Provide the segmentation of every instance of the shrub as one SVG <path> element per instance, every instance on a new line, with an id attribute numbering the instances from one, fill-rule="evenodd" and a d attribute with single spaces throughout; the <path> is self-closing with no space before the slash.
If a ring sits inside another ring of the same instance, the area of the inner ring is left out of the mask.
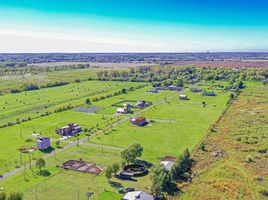
<path id="1" fill-rule="evenodd" d="M 254 162 L 253 156 L 249 155 L 246 157 L 246 162 L 250 163 L 253 162 Z"/>

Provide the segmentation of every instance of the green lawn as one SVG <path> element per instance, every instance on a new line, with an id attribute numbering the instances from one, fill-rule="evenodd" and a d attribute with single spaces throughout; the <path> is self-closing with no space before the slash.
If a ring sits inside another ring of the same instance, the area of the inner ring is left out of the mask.
<path id="1" fill-rule="evenodd" d="M 95 81 L 86 81 L 79 83 L 75 83 L 63 86 L 56 87 L 43 89 L 34 91 L 30 91 L 14 94 L 7 94 L 0 97 L 0 125 L 6 124 L 8 122 L 16 121 L 17 119 L 21 120 L 30 117 L 32 118 L 38 116 L 47 112 L 52 112 L 56 109 L 60 107 L 70 105 L 74 106 L 79 105 L 84 105 L 86 97 L 92 99 L 93 97 L 97 97 L 105 94 L 109 94 L 114 91 L 117 91 L 123 88 L 127 88 L 138 85 L 141 83 L 123 82 Z"/>
<path id="2" fill-rule="evenodd" d="M 188 90 L 181 92 L 162 91 L 156 94 L 145 92 L 150 86 L 92 103 L 92 105 L 101 108 L 95 113 L 88 114 L 77 112 L 70 110 L 54 114 L 9 127 L 3 128 L 0 131 L 2 138 L 0 145 L 3 147 L 0 156 L 0 173 L 4 173 L 10 170 L 14 169 L 15 165 L 20 165 L 20 155 L 17 149 L 21 146 L 35 146 L 35 139 L 31 136 L 33 131 L 40 132 L 45 136 L 52 138 L 52 145 L 55 149 L 55 141 L 60 137 L 55 133 L 55 129 L 72 122 L 80 124 L 84 128 L 92 128 L 96 131 L 105 127 L 115 121 L 124 118 L 124 115 L 116 118 L 114 114 L 116 109 L 113 104 L 124 101 L 134 101 L 143 100 L 154 103 L 162 102 L 162 104 L 151 106 L 141 114 L 138 114 L 140 109 L 136 109 L 135 116 L 141 115 L 155 121 L 144 127 L 138 127 L 127 121 L 93 138 L 89 141 L 98 144 L 125 148 L 135 142 L 140 143 L 144 148 L 142 159 L 146 160 L 154 164 L 159 163 L 160 159 L 166 155 L 177 156 L 186 148 L 193 149 L 206 134 L 210 126 L 214 123 L 225 107 L 231 93 L 218 91 L 216 97 L 206 97 L 198 93 L 193 93 Z M 149 175 L 144 177 L 138 178 L 137 182 L 129 181 L 122 181 L 114 178 L 111 180 L 115 185 L 110 185 L 104 175 L 94 177 L 88 174 L 83 174 L 76 172 L 67 172 L 55 167 L 68 159 L 77 159 L 82 158 L 87 161 L 96 163 L 104 168 L 116 161 L 120 163 L 120 152 L 99 148 L 99 149 L 88 147 L 83 145 L 63 151 L 55 157 L 47 159 L 47 165 L 46 169 L 50 172 L 50 176 L 44 177 L 38 176 L 29 169 L 26 170 L 27 174 L 24 179 L 24 172 L 21 172 L 14 176 L 0 183 L 6 191 L 10 191 L 14 190 L 23 192 L 26 199 L 35 199 L 35 194 L 37 194 L 39 199 L 49 199 L 48 192 L 58 199 L 75 199 L 79 197 L 86 200 L 86 191 L 93 191 L 95 195 L 95 199 L 106 200 L 112 195 L 114 199 L 118 199 L 122 196 L 117 194 L 118 187 L 128 187 L 133 186 L 137 189 L 149 191 L 150 182 Z M 105 88 L 108 90 L 131 87 L 133 83 L 99 82 L 94 81 L 68 85 L 73 87 L 63 90 L 60 99 L 66 98 L 66 102 L 70 102 L 69 96 L 66 97 L 66 93 L 74 87 L 80 86 L 86 95 L 88 91 L 87 86 L 81 87 L 84 84 L 95 83 L 96 87 L 90 86 L 93 91 L 98 91 L 98 88 Z M 185 101 L 179 100 L 179 94 L 187 94 L 190 100 Z M 45 154 L 37 150 L 33 154 L 33 158 L 37 158 Z M 80 97 L 75 101 L 84 103 L 84 97 Z M 28 155 L 24 155 L 21 160 L 28 162 Z M 62 143 L 63 146 L 76 138 L 72 138 Z M 33 102 L 28 108 L 37 106 L 39 103 Z M 207 106 L 204 109 L 201 102 L 206 101 Z M 26 142 L 25 140 L 30 138 L 34 140 L 31 142 Z M 68 87 L 66 86 L 44 90 L 48 90 Z M 43 91 L 33 91 L 33 95 Z M 102 83 L 107 85 L 104 86 L 98 85 Z M 23 109 L 23 106 L 19 106 L 18 109 Z M 168 98 L 173 96 L 173 98 L 165 101 Z M 82 138 L 85 133 L 81 133 Z M 18 114 L 13 113 L 15 117 Z M 45 94 L 43 98 L 47 98 Z M 23 93 L 17 95 L 23 95 Z"/>
<path id="3" fill-rule="evenodd" d="M 94 138 L 90 141 L 99 144 L 109 145 L 121 147 L 126 147 L 134 142 L 141 143 L 144 148 L 144 154 L 143 158 L 155 163 L 162 157 L 169 155 L 177 156 L 186 148 L 193 149 L 205 135 L 210 125 L 214 123 L 225 107 L 230 95 L 228 92 L 212 97 L 205 97 L 200 94 L 185 92 L 191 100 L 185 101 L 180 100 L 176 97 L 166 103 L 153 107 L 142 115 L 149 119 L 153 119 L 155 122 L 144 127 L 138 127 L 127 122 L 124 123 L 116 127 L 111 131 Z M 202 103 L 204 100 L 208 105 L 203 109 Z"/>
<path id="4" fill-rule="evenodd" d="M 103 128 L 107 124 L 113 122 L 110 120 L 116 120 L 112 117 L 103 117 L 99 115 L 94 116 L 88 114 L 71 111 L 66 111 L 64 112 L 58 113 L 40 118 L 20 124 L 5 128 L 1 128 L 0 133 L 1 137 L 0 144 L 2 148 L 0 156 L 0 173 L 2 173 L 12 169 L 17 165 L 20 165 L 20 154 L 17 149 L 22 146 L 31 147 L 36 145 L 36 138 L 32 136 L 34 130 L 38 133 L 42 132 L 42 135 L 48 137 L 52 138 L 52 145 L 55 149 L 55 141 L 61 136 L 55 133 L 55 129 L 60 127 L 65 126 L 69 123 L 76 123 L 80 124 L 84 128 L 90 128 L 94 127 L 94 130 L 97 130 L 97 123 L 99 126 L 99 128 Z M 44 155 L 44 153 L 39 151 L 35 151 L 33 157 Z M 21 154 L 24 161 L 24 157 L 28 162 L 28 155 Z M 32 142 L 26 142 L 27 139 L 32 139 Z M 61 145 L 67 144 L 65 143 L 73 139 L 69 139 Z M 81 138 L 85 134 L 81 133 Z"/>

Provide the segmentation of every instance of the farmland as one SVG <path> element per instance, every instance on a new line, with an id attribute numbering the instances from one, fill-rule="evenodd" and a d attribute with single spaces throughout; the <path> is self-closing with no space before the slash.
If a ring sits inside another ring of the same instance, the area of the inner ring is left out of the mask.
<path id="1" fill-rule="evenodd" d="M 216 132 L 210 132 L 208 136 L 204 141 L 205 151 L 199 150 L 195 155 L 195 159 L 198 163 L 194 168 L 194 173 L 199 175 L 193 179 L 193 184 L 185 188 L 182 199 L 266 199 L 267 195 L 266 191 L 268 186 L 267 177 L 268 172 L 267 169 L 268 163 L 266 151 L 267 151 L 267 137 L 268 131 L 267 123 L 268 109 L 267 105 L 268 95 L 267 87 L 252 82 L 233 103 L 227 111 L 216 127 Z M 223 152 L 223 156 L 218 157 L 213 156 L 213 152 L 219 152 Z"/>
<path id="2" fill-rule="evenodd" d="M 121 89 L 125 87 L 127 89 L 139 85 L 138 83 L 107 82 L 95 81 L 86 81 L 79 83 L 75 83 L 59 87 L 49 88 L 33 91 L 26 91 L 21 93 L 13 94 L 7 94 L 0 97 L 0 108 L 1 106 L 0 115 L 1 125 L 18 120 L 21 120 L 30 118 L 34 118 L 43 114 L 53 112 L 55 109 L 68 106 L 68 105 L 73 107 L 79 105 L 83 105 L 86 98 L 91 98 L 98 97 L 104 95 L 110 94 Z"/>
<path id="3" fill-rule="evenodd" d="M 2 127 L 0 129 L 1 141 L 0 166 L 1 182 L 4 192 L 14 191 L 23 193 L 25 199 L 49 199 L 47 193 L 53 193 L 52 200 L 56 195 L 58 199 L 87 199 L 86 192 L 93 192 L 95 199 L 104 200 L 112 198 L 119 199 L 124 195 L 117 192 L 121 188 L 134 187 L 135 189 L 151 192 L 153 171 L 165 156 L 172 156 L 178 158 L 188 148 L 196 162 L 201 159 L 204 163 L 207 159 L 199 149 L 204 144 L 208 150 L 214 141 L 207 142 L 212 134 L 221 130 L 222 122 L 228 115 L 229 110 L 225 113 L 226 108 L 230 105 L 234 106 L 244 96 L 253 95 L 253 99 L 262 95 L 254 93 L 255 89 L 263 92 L 266 87 L 250 80 L 254 76 L 243 69 L 238 71 L 229 69 L 205 69 L 186 67 L 181 69 L 169 67 L 161 68 L 154 66 L 145 66 L 140 68 L 120 69 L 104 71 L 108 69 L 81 69 L 39 73 L 32 76 L 48 75 L 45 81 L 53 82 L 52 73 L 57 77 L 62 73 L 69 77 L 69 83 L 65 85 L 49 87 L 39 87 L 34 90 L 23 90 L 18 93 L 11 94 L 7 93 L 0 96 L 0 119 Z M 149 169 L 149 174 L 129 180 L 121 179 L 116 173 L 107 178 L 107 171 L 113 164 L 118 164 L 120 170 L 127 164 L 121 153 L 134 144 L 142 145 L 142 153 L 135 162 L 145 162 Z M 99 175 L 66 170 L 58 166 L 69 160 L 78 160 L 97 164 L 103 171 Z M 75 135 L 64 137 L 55 131 L 71 123 L 79 124 L 83 130 Z M 36 134 L 50 138 L 50 148 L 41 151 L 36 149 Z M 195 198 L 191 188 L 196 186 L 194 174 L 199 173 L 198 169 L 200 161 L 193 167 L 193 185 L 181 189 L 190 193 L 182 194 L 182 198 Z M 133 123 L 132 119 L 144 116 L 147 121 L 142 127 Z M 258 136 L 243 138 L 237 135 L 243 143 L 253 144 Z M 129 110 L 124 114 L 117 113 L 117 108 L 124 108 L 131 103 Z M 42 169 L 37 167 L 36 163 L 40 158 L 44 159 L 46 164 Z M 136 102 L 143 99 L 147 104 L 141 107 L 136 106 Z M 31 77 L 22 84 L 30 85 L 33 83 Z M 8 89 L 11 82 L 4 83 L 1 87 Z M 265 75 L 261 69 L 258 77 L 262 80 Z M 262 149 L 267 144 L 263 143 L 255 149 Z M 85 78 L 94 74 L 94 80 L 89 80 Z M 180 99 L 181 95 L 187 95 L 185 100 Z M 80 72 L 85 72 L 82 77 L 78 79 Z M 157 91 L 151 90 L 158 87 L 162 88 Z M 257 102 L 262 103 L 267 96 Z M 191 91 L 197 88 L 201 91 Z M 30 149 L 25 152 L 21 149 Z M 245 80 L 246 74 L 249 80 Z M 41 82 L 36 83 L 42 86 Z"/>
<path id="4" fill-rule="evenodd" d="M 148 93 L 149 86 L 91 103 L 90 107 L 100 108 L 92 113 L 77 112 L 77 108 L 85 106 L 85 98 L 93 98 L 97 91 L 101 90 L 101 94 L 121 89 L 140 85 L 140 83 L 131 83 L 87 81 L 53 88 L 49 88 L 15 94 L 7 94 L 1 97 L 9 103 L 10 109 L 3 113 L 5 119 L 21 116 L 17 113 L 34 114 L 33 110 L 46 111 L 40 104 L 46 105 L 48 100 L 58 106 L 68 102 L 79 106 L 69 110 L 44 116 L 1 129 L 1 144 L 4 148 L 1 154 L 1 173 L 11 172 L 16 168 L 23 168 L 23 163 L 29 163 L 29 155 L 20 153 L 17 149 L 22 146 L 31 147 L 35 145 L 35 139 L 32 135 L 34 131 L 41 132 L 43 136 L 51 138 L 52 153 L 59 148 L 55 143 L 60 137 L 54 130 L 71 122 L 79 123 L 83 128 L 89 128 L 92 133 L 100 131 L 97 135 L 82 141 L 79 147 L 74 146 L 46 159 L 47 161 L 46 169 L 50 175 L 41 177 L 36 174 L 37 169 L 33 167 L 34 173 L 30 169 L 22 170 L 1 183 L 8 192 L 17 182 L 24 183 L 15 189 L 24 193 L 26 199 L 33 199 L 33 193 L 37 194 L 39 199 L 44 199 L 45 191 L 49 191 L 65 199 L 70 196 L 84 198 L 87 190 L 94 191 L 96 198 L 104 199 L 113 194 L 117 199 L 121 196 L 115 193 L 119 186 L 124 187 L 133 186 L 148 191 L 150 183 L 149 175 L 139 178 L 137 182 L 124 181 L 113 178 L 114 186 L 106 180 L 104 173 L 96 177 L 89 175 L 84 175 L 77 172 L 68 172 L 55 167 L 67 160 L 80 158 L 97 164 L 105 168 L 111 164 L 111 160 L 121 162 L 120 149 L 124 149 L 134 142 L 140 143 L 144 148 L 142 159 L 153 164 L 158 164 L 162 157 L 167 155 L 178 156 L 185 148 L 194 149 L 205 135 L 207 130 L 214 122 L 224 109 L 229 98 L 230 92 L 212 87 L 214 85 L 224 84 L 224 82 L 212 83 L 204 83 L 202 88 L 213 88 L 217 95 L 213 97 L 206 97 L 199 93 L 192 93 L 185 85 L 185 90 L 180 92 L 168 91 L 162 91 L 158 93 Z M 124 102 L 135 102 L 142 99 L 152 104 L 148 108 L 138 109 L 133 109 L 133 116 L 144 116 L 153 122 L 144 127 L 137 127 L 129 123 L 129 119 L 122 116 L 115 115 L 116 105 L 120 107 Z M 50 152 L 36 151 L 31 154 L 32 161 L 45 156 Z M 64 146 L 75 141 L 75 137 L 61 142 L 60 146 Z M 187 94 L 190 100 L 186 101 L 179 100 L 179 94 Z M 28 104 L 16 105 L 16 99 L 21 99 Z M 119 124 L 112 128 L 106 128 L 117 121 L 122 120 Z M 69 182 L 73 187 L 64 187 L 60 180 L 65 180 L 64 185 Z M 67 98 L 63 95 L 72 91 L 78 91 L 74 94 L 70 93 Z M 85 138 L 85 133 L 81 132 L 79 138 Z M 207 105 L 204 109 L 201 103 L 205 101 Z M 68 99 L 77 95 L 77 99 Z M 12 108 L 19 111 L 13 113 Z M 105 149 L 106 145 L 112 149 Z M 161 142 L 162 148 L 158 148 Z M 111 148 L 119 148 L 116 150 Z"/>

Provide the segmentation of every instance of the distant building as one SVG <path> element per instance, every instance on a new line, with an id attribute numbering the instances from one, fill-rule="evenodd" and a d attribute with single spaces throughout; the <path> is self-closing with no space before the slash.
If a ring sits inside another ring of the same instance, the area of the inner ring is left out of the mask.
<path id="1" fill-rule="evenodd" d="M 229 90 L 231 91 L 229 92 L 235 92 L 237 90 L 233 88 Z"/>
<path id="2" fill-rule="evenodd" d="M 131 119 L 131 123 L 136 124 L 134 125 L 142 126 L 146 124 L 147 122 L 146 123 L 146 118 L 144 117 L 139 117 L 135 119 Z"/>
<path id="3" fill-rule="evenodd" d="M 133 192 L 129 192 L 122 198 L 120 199 L 122 200 L 155 200 L 154 196 L 153 196 L 146 192 L 142 191 L 131 191 Z"/>
<path id="4" fill-rule="evenodd" d="M 215 96 L 215 93 L 213 92 L 205 92 L 205 96 Z"/>
<path id="5" fill-rule="evenodd" d="M 145 107 L 145 103 L 146 105 L 145 100 L 139 100 L 138 102 L 137 100 L 136 107 Z"/>
<path id="6" fill-rule="evenodd" d="M 116 112 L 120 114 L 127 114 L 129 112 L 124 108 L 117 108 Z"/>
<path id="7" fill-rule="evenodd" d="M 173 85 L 169 85 L 171 86 L 168 86 L 168 90 L 173 91 L 180 91 L 181 89 L 181 88 Z"/>
<path id="8" fill-rule="evenodd" d="M 147 90 L 148 93 L 158 93 L 158 90 L 157 90 L 154 88 L 150 90 Z"/>
<path id="9" fill-rule="evenodd" d="M 173 157 L 167 156 L 159 163 L 163 165 L 165 170 L 168 171 L 170 171 L 174 164 L 175 164 L 176 158 L 177 157 Z"/>
<path id="10" fill-rule="evenodd" d="M 61 135 L 64 136 L 74 136 L 78 133 L 82 131 L 81 127 L 80 126 L 80 125 L 74 123 L 70 123 L 69 125 L 56 130 L 56 133 Z"/>
<path id="11" fill-rule="evenodd" d="M 40 150 L 44 150 L 50 147 L 50 138 L 41 137 L 37 137 L 37 148 Z"/>
<path id="12" fill-rule="evenodd" d="M 179 98 L 181 100 L 188 100 L 188 99 L 187 95 L 180 95 Z"/>
<path id="13" fill-rule="evenodd" d="M 155 86 L 157 87 L 152 88 L 158 91 L 164 90 L 164 88 L 159 86 Z"/>
<path id="14" fill-rule="evenodd" d="M 191 91 L 194 92 L 202 92 L 202 88 L 191 88 Z"/>

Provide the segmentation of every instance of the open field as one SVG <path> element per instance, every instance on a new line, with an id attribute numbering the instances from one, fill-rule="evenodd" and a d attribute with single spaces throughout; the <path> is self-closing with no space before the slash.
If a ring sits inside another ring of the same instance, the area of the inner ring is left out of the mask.
<path id="1" fill-rule="evenodd" d="M 102 95 L 110 94 L 114 91 L 118 91 L 123 88 L 127 88 L 139 85 L 139 83 L 125 82 L 115 82 L 93 81 L 83 81 L 85 82 L 69 84 L 68 85 L 49 88 L 33 91 L 26 91 L 21 93 L 13 94 L 7 94 L 0 97 L 0 125 L 6 124 L 11 121 L 12 122 L 17 120 L 28 119 L 28 117 L 33 118 L 47 112 L 52 112 L 56 109 L 61 107 L 71 105 L 71 106 L 84 105 L 86 97 L 91 99 L 94 97 L 98 97 Z"/>
<path id="2" fill-rule="evenodd" d="M 109 132 L 94 138 L 90 141 L 95 143 L 120 147 L 126 147 L 134 142 L 140 143 L 145 149 L 143 159 L 156 163 L 162 157 L 166 155 L 177 156 L 186 148 L 193 149 L 198 142 L 206 134 L 206 130 L 210 127 L 221 113 L 225 106 L 229 98 L 229 94 L 228 92 L 212 97 L 204 97 L 200 94 L 196 94 L 189 92 L 185 92 L 191 100 L 185 101 L 179 100 L 177 96 L 159 105 L 151 107 L 152 108 L 142 114 L 144 116 L 149 120 L 150 119 L 156 121 L 144 127 L 138 127 L 132 124 L 128 121 L 118 126 Z M 202 108 L 202 102 L 204 101 L 208 104 L 206 108 Z M 161 142 L 161 148 L 158 147 Z"/>
<path id="3" fill-rule="evenodd" d="M 184 189 L 184 194 L 181 199 L 249 199 L 247 200 L 256 199 L 267 199 L 268 177 L 268 158 L 267 153 L 268 141 L 267 137 L 268 133 L 268 87 L 257 83 L 248 83 L 245 89 L 231 105 L 216 126 L 216 132 L 210 132 L 208 136 L 204 141 L 205 151 L 199 150 L 194 157 L 197 163 L 193 170 L 196 175 L 193 180 L 192 184 Z M 224 156 L 212 156 L 216 152 L 222 152 Z"/>
<path id="4" fill-rule="evenodd" d="M 150 66 L 154 64 L 148 63 L 141 63 L 123 62 L 119 63 L 103 62 L 50 62 L 48 63 L 40 63 L 28 64 L 28 66 L 34 65 L 35 66 L 43 67 L 56 66 L 72 65 L 83 64 L 90 64 L 90 67 L 97 68 L 112 68 L 116 69 L 125 68 L 133 67 L 146 66 Z"/>
<path id="5" fill-rule="evenodd" d="M 86 199 L 86 191 L 93 191 L 96 199 L 105 200 L 112 196 L 116 199 L 122 197 L 116 192 L 119 187 L 128 187 L 133 186 L 137 189 L 148 191 L 151 184 L 149 175 L 137 179 L 137 181 L 123 181 L 113 177 L 110 184 L 104 174 L 95 177 L 92 175 L 63 170 L 55 166 L 71 159 L 82 159 L 88 162 L 93 162 L 105 168 L 115 162 L 121 162 L 120 151 L 136 141 L 144 147 L 142 159 L 156 165 L 165 156 L 177 156 L 187 148 L 193 150 L 221 114 L 229 100 L 230 92 L 218 87 L 219 84 L 225 86 L 225 82 L 204 82 L 200 87 L 215 91 L 217 95 L 212 97 L 207 97 L 199 93 L 190 92 L 186 84 L 185 90 L 180 92 L 168 91 L 162 91 L 158 93 L 147 93 L 149 86 L 105 99 L 93 103 L 88 107 L 96 107 L 100 109 L 92 113 L 75 112 L 76 109 L 55 113 L 12 126 L 0 129 L 1 140 L 0 144 L 3 148 L 0 155 L 1 160 L 0 173 L 5 173 L 14 169 L 16 165 L 22 167 L 24 163 L 30 162 L 27 153 L 20 158 L 19 147 L 24 146 L 28 147 L 35 146 L 35 138 L 31 136 L 35 129 L 37 133 L 42 132 L 44 136 L 52 138 L 52 150 L 58 149 L 55 144 L 60 135 L 55 134 L 55 129 L 72 122 L 80 124 L 84 128 L 90 128 L 95 134 L 98 130 L 107 129 L 102 133 L 91 137 L 89 141 L 85 140 L 79 147 L 74 146 L 46 159 L 47 164 L 45 168 L 49 173 L 45 176 L 36 175 L 37 168 L 23 170 L 12 176 L 0 182 L 5 191 L 12 191 L 13 188 L 24 193 L 25 199 L 35 199 L 37 194 L 38 199 L 48 199 L 47 192 L 52 193 L 60 199 Z M 48 99 L 53 99 L 61 105 L 65 103 L 71 103 L 75 105 L 85 106 L 85 100 L 88 96 L 91 100 L 94 95 L 90 96 L 90 92 L 102 90 L 101 93 L 116 91 L 121 89 L 139 85 L 140 83 L 93 81 L 89 81 L 51 88 L 28 92 L 26 98 L 24 93 L 5 95 L 0 98 L 11 98 L 6 100 L 16 109 L 16 95 L 23 95 L 19 98 L 25 98 L 24 101 L 29 101 L 27 106 L 18 106 L 21 112 L 27 107 L 31 111 L 39 108 L 40 102 L 46 103 Z M 123 102 L 133 102 L 143 99 L 153 105 L 142 109 L 133 109 L 134 113 L 120 116 L 114 115 L 117 107 L 113 104 Z M 129 116 L 143 116 L 154 121 L 143 127 L 137 127 L 129 122 Z M 33 160 L 45 156 L 44 152 L 36 151 L 30 156 Z M 60 143 L 62 147 L 77 139 L 71 138 Z M 179 100 L 179 94 L 187 94 L 189 100 Z M 40 95 L 39 100 L 34 100 L 28 96 Z M 109 125 L 120 120 L 124 120 L 113 127 Z M 76 93 L 66 97 L 72 90 L 76 91 Z M 84 138 L 86 133 L 82 132 L 79 138 Z M 5 120 L 13 112 L 6 113 Z M 72 101 L 70 98 L 77 95 L 77 99 Z M 97 145 L 94 147 L 88 147 L 92 143 Z M 19 116 L 15 111 L 12 116 Z M 206 107 L 201 103 L 206 102 Z"/>
<path id="6" fill-rule="evenodd" d="M 0 158 L 0 173 L 6 172 L 12 170 L 16 166 L 22 166 L 20 162 L 20 154 L 17 149 L 22 146 L 28 147 L 32 147 L 36 145 L 36 137 L 32 136 L 33 132 L 39 133 L 41 132 L 43 136 L 52 138 L 51 144 L 52 148 L 56 148 L 55 142 L 61 136 L 55 133 L 55 131 L 58 128 L 65 126 L 69 123 L 74 122 L 80 124 L 84 128 L 92 128 L 95 130 L 100 129 L 104 127 L 113 120 L 116 120 L 112 117 L 102 116 L 94 116 L 82 113 L 71 111 L 63 112 L 40 118 L 34 120 L 10 127 L 2 128 L 0 133 L 2 140 L 1 138 L 0 144 L 2 148 Z M 47 154 L 40 151 L 37 151 L 32 153 L 34 158 Z M 26 160 L 28 162 L 28 154 L 22 154 L 22 161 Z M 61 146 L 67 144 L 70 139 L 62 142 Z M 84 133 L 80 133 L 81 137 L 86 135 Z"/>

